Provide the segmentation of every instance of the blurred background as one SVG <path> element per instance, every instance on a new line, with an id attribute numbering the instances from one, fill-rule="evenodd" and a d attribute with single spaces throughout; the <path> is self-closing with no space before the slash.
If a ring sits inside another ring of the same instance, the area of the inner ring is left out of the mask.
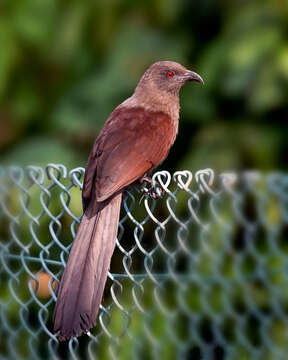
<path id="1" fill-rule="evenodd" d="M 210 167 L 218 174 L 224 171 L 259 170 L 265 174 L 275 170 L 287 171 L 288 93 L 288 0 L 115 0 L 98 1 L 80 0 L 1 0 L 0 5 L 0 165 L 39 165 L 44 167 L 47 163 L 62 163 L 69 169 L 84 166 L 93 143 L 111 111 L 131 94 L 144 71 L 155 61 L 164 60 L 178 61 L 204 78 L 206 85 L 188 84 L 181 90 L 181 109 L 179 134 L 173 149 L 161 167 L 171 172 L 184 169 L 193 171 Z M 268 189 L 267 182 L 254 188 L 239 188 L 243 200 L 231 207 L 231 197 L 215 211 L 225 219 L 222 225 L 214 221 L 206 240 L 203 236 L 203 228 L 193 219 L 188 238 L 190 254 L 182 254 L 178 236 L 181 222 L 170 225 L 164 244 L 174 243 L 178 261 L 183 262 L 183 255 L 193 269 L 189 272 L 195 281 L 188 292 L 190 309 L 199 328 L 184 320 L 185 312 L 165 320 L 161 313 L 152 316 L 150 329 L 160 336 L 167 322 L 181 340 L 163 340 L 165 359 L 173 359 L 187 333 L 196 345 L 187 350 L 187 359 L 229 359 L 229 350 L 236 351 L 233 360 L 280 359 L 275 353 L 287 354 L 288 313 L 287 266 L 288 245 L 287 182 L 284 178 L 276 178 L 276 184 Z M 51 336 L 54 301 L 51 295 L 57 284 L 50 279 L 60 279 L 63 248 L 71 243 L 75 219 L 81 215 L 81 193 L 62 172 L 63 168 L 51 168 L 46 175 L 34 169 L 26 179 L 21 172 L 0 183 L 6 192 L 0 200 L 0 241 L 1 253 L 0 276 L 0 353 L 2 358 L 47 358 L 47 332 Z M 102 359 L 114 358 L 107 346 L 119 336 L 122 354 L 119 358 L 128 359 L 130 347 L 139 345 L 132 339 L 144 337 L 139 357 L 148 360 L 152 342 L 138 313 L 133 313 L 129 336 L 122 338 L 123 314 L 116 305 L 111 311 L 115 337 L 102 337 L 98 351 Z M 141 245 L 150 249 L 157 246 L 155 225 L 148 217 Z M 188 207 L 189 194 L 179 194 L 176 211 L 179 219 L 191 217 Z M 135 223 L 125 220 L 125 234 L 121 246 L 135 246 Z M 124 273 L 123 249 L 117 248 L 111 264 L 113 273 Z M 137 249 L 130 271 L 146 273 L 147 269 L 142 252 Z M 130 309 L 132 283 L 123 279 L 122 303 Z M 175 308 L 179 310 L 182 294 L 175 283 L 167 285 L 167 299 L 173 303 L 172 294 L 181 294 L 175 301 Z M 199 214 L 213 223 L 210 198 Z M 164 200 L 157 203 L 158 216 L 170 215 Z M 133 216 L 140 221 L 146 216 L 144 207 L 135 206 Z M 155 301 L 151 287 L 145 294 L 146 300 L 153 308 Z M 162 253 L 155 262 L 154 269 L 162 262 L 166 265 L 167 255 Z M 112 303 L 109 282 L 104 302 Z M 49 249 L 50 263 L 44 261 L 43 248 Z M 31 259 L 25 262 L 22 256 L 28 248 Z M 82 349 L 87 349 L 88 340 L 82 339 Z M 102 329 L 98 322 L 95 334 Z M 43 188 L 36 180 L 43 179 Z M 68 356 L 67 346 L 63 356 Z M 29 352 L 25 347 L 29 340 Z"/>
<path id="2" fill-rule="evenodd" d="M 287 169 L 287 160 L 288 41 L 288 5 L 286 0 L 223 1 L 205 0 L 109 0 L 105 1 L 13 0 L 2 0 L 0 6 L 0 141 L 1 163 L 30 164 L 63 163 L 69 167 L 84 166 L 92 145 L 104 122 L 114 107 L 130 95 L 143 72 L 152 62 L 160 60 L 174 60 L 199 73 L 206 81 L 205 87 L 190 83 L 181 90 L 181 120 L 179 137 L 168 159 L 162 167 L 171 170 L 183 168 L 192 169 L 211 167 L 216 170 L 252 168 L 267 170 L 276 168 Z"/>

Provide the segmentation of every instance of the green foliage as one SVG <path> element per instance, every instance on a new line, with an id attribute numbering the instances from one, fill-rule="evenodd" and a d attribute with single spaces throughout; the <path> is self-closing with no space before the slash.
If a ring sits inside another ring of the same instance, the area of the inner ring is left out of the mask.
<path id="1" fill-rule="evenodd" d="M 212 166 L 220 169 L 238 167 L 247 164 L 242 148 L 250 145 L 251 158 L 248 166 L 265 169 L 277 167 L 288 168 L 282 156 L 286 148 L 282 133 L 287 130 L 286 118 L 288 73 L 287 21 L 288 17 L 287 3 L 278 1 L 227 2 L 223 4 L 210 1 L 131 1 L 127 0 L 103 2 L 53 1 L 18 0 L 12 2 L 4 1 L 1 6 L 0 31 L 0 147 L 6 160 L 14 161 L 19 152 L 19 161 L 45 163 L 48 152 L 52 161 L 84 162 L 93 141 L 107 117 L 114 107 L 130 95 L 143 71 L 153 62 L 160 59 L 169 59 L 179 61 L 197 71 L 204 77 L 206 84 L 205 89 L 193 84 L 183 88 L 181 99 L 182 107 L 180 133 L 185 131 L 185 142 L 174 147 L 174 160 L 167 160 L 166 166 L 184 166 L 190 168 Z M 245 145 L 244 132 L 252 140 Z M 221 137 L 224 143 L 214 149 L 215 142 L 221 143 Z M 55 151 L 49 151 L 51 144 L 55 144 Z M 37 139 L 44 138 L 40 148 Z M 31 152 L 37 152 L 37 156 L 31 156 Z"/>

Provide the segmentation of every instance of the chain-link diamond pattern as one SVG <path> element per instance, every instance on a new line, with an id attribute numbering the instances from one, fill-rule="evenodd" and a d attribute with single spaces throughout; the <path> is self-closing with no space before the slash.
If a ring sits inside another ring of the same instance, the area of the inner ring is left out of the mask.
<path id="1" fill-rule="evenodd" d="M 84 168 L 75 168 L 69 172 L 64 165 L 48 164 L 45 169 L 33 166 L 0 168 L 0 240 L 0 359 L 160 359 L 192 359 L 275 360 L 288 358 L 288 260 L 288 175 L 280 173 L 261 174 L 256 172 L 216 174 L 209 168 L 198 172 L 178 171 L 171 175 L 167 170 L 154 173 L 153 182 L 165 190 L 165 195 L 158 201 L 142 195 L 145 189 L 131 189 L 125 194 L 120 219 L 116 250 L 114 254 L 97 325 L 87 336 L 61 344 L 51 332 L 53 310 L 56 298 L 56 290 L 81 214 L 81 190 Z"/>

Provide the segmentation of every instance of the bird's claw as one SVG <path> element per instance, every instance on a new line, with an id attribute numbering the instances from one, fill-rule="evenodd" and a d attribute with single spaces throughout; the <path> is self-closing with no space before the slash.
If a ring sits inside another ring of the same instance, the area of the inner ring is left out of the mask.
<path id="1" fill-rule="evenodd" d="M 152 179 L 148 177 L 144 176 L 140 181 L 142 185 L 146 183 L 147 184 L 151 187 L 147 188 L 144 186 L 141 187 L 140 192 L 144 193 L 143 194 L 140 199 L 139 203 L 141 203 L 144 197 L 149 197 L 153 199 L 157 199 L 161 198 L 165 195 L 165 191 L 163 189 L 157 182 L 153 185 L 152 183 Z"/>

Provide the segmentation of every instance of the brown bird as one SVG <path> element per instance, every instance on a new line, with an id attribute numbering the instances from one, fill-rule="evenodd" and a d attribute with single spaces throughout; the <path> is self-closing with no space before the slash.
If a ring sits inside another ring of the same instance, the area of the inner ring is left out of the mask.
<path id="1" fill-rule="evenodd" d="M 126 100 L 115 109 L 109 117 L 95 142 L 87 162 L 83 186 L 82 199 L 84 213 L 71 249 L 68 261 L 60 283 L 54 315 L 54 330 L 59 336 L 59 340 L 65 340 L 86 332 L 95 324 L 104 289 L 117 234 L 122 193 L 128 185 L 140 179 L 162 162 L 166 157 L 174 141 L 178 131 L 179 105 L 179 91 L 183 84 L 189 81 L 204 83 L 201 77 L 196 73 L 188 70 L 177 62 L 161 61 L 155 63 L 149 67 L 140 80 L 132 96 Z"/>

